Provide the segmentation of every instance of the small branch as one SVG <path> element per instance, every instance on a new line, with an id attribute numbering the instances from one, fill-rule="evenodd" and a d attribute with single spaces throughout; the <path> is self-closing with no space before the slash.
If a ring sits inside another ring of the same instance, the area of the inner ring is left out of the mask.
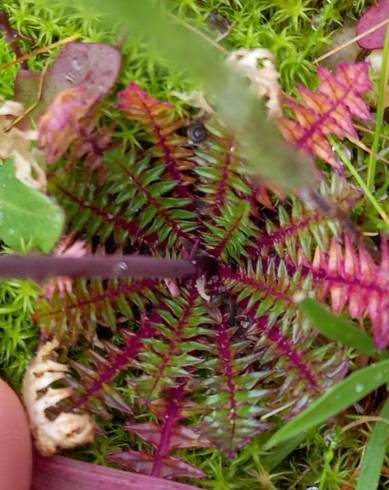
<path id="1" fill-rule="evenodd" d="M 332 55 L 352 44 L 367 36 L 376 31 L 384 26 L 389 23 L 389 19 L 387 18 L 371 28 L 360 34 L 354 37 L 348 41 L 337 47 L 325 53 L 321 56 L 315 59 L 313 63 L 317 64 Z"/>
<path id="2" fill-rule="evenodd" d="M 209 259 L 199 258 L 194 260 L 180 259 L 167 259 L 136 255 L 122 255 L 100 256 L 94 255 L 83 257 L 62 257 L 33 255 L 29 256 L 12 256 L 0 256 L 0 278 L 28 278 L 38 281 L 55 276 L 65 276 L 74 278 L 87 277 L 97 277 L 106 278 L 121 277 L 144 278 L 174 278 L 195 277 L 206 273 L 210 266 Z"/>
<path id="3" fill-rule="evenodd" d="M 29 53 L 24 54 L 16 59 L 0 66 L 0 73 L 19 63 L 21 64 L 25 61 L 33 57 L 47 52 L 58 47 L 69 43 L 79 39 L 80 35 L 76 34 L 66 38 L 53 43 L 47 46 L 39 48 Z"/>

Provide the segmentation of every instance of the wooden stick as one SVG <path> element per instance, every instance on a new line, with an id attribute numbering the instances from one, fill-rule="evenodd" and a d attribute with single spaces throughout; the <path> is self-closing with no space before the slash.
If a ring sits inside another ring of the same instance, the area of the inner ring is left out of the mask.
<path id="1" fill-rule="evenodd" d="M 339 46 L 325 53 L 321 56 L 314 60 L 316 64 L 330 56 L 336 53 L 350 45 L 365 37 L 379 29 L 389 23 L 389 18 L 387 18 L 366 31 L 354 37 L 350 40 Z"/>

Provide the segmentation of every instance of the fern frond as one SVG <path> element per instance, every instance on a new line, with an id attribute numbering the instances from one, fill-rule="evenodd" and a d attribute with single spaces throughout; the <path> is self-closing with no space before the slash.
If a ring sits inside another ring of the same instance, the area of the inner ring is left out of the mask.
<path id="1" fill-rule="evenodd" d="M 90 360 L 89 366 L 85 366 L 79 362 L 72 362 L 71 365 L 78 373 L 83 382 L 78 388 L 79 395 L 72 406 L 75 408 L 80 408 L 87 404 L 93 411 L 93 403 L 95 399 L 101 397 L 103 402 L 110 408 L 116 408 L 131 414 L 131 409 L 123 402 L 118 393 L 115 393 L 110 387 L 115 378 L 123 371 L 133 364 L 142 349 L 146 349 L 146 341 L 155 334 L 155 330 L 151 325 L 146 315 L 143 315 L 139 330 L 134 332 L 123 329 L 120 330 L 120 335 L 124 340 L 125 344 L 123 348 L 119 348 L 107 341 L 103 341 L 98 345 L 99 349 L 94 350 L 90 349 L 87 353 Z"/>
<path id="2" fill-rule="evenodd" d="M 236 202 L 243 196 L 248 196 L 251 190 L 249 185 L 245 182 L 244 175 L 244 167 L 237 154 L 236 149 L 236 143 L 230 138 L 224 136 L 216 129 L 208 126 L 209 136 L 205 144 L 196 151 L 198 165 L 194 169 L 199 179 L 198 189 L 202 194 L 203 200 L 206 205 L 203 210 L 206 215 L 211 217 L 221 214 L 224 207 L 229 203 Z"/>
<path id="3" fill-rule="evenodd" d="M 54 335 L 63 342 L 74 344 L 81 333 L 90 339 L 98 325 L 103 325 L 115 329 L 118 323 L 132 319 L 137 316 L 139 311 L 144 311 L 147 304 L 155 302 L 156 287 L 158 286 L 158 280 L 148 280 L 134 281 L 123 279 L 114 279 L 106 282 L 97 279 L 88 281 L 83 279 L 74 281 L 72 290 L 62 295 L 56 292 L 50 300 L 42 297 L 38 300 L 35 312 L 34 319 L 45 333 L 49 333 Z"/>
<path id="4" fill-rule="evenodd" d="M 255 316 L 260 316 L 273 310 L 276 314 L 289 308 L 295 311 L 295 305 L 293 301 L 293 293 L 296 287 L 301 286 L 300 277 L 297 270 L 294 278 L 290 276 L 287 268 L 284 262 L 280 261 L 276 258 L 259 259 L 254 267 L 249 263 L 246 270 L 242 267 L 236 270 L 234 270 L 227 265 L 219 267 L 219 274 L 223 281 L 228 291 L 235 295 L 238 302 L 248 311 L 255 312 Z"/>
<path id="5" fill-rule="evenodd" d="M 166 168 L 169 175 L 177 184 L 176 189 L 177 196 L 183 197 L 192 198 L 192 194 L 188 187 L 191 183 L 191 179 L 186 172 L 193 168 L 194 164 L 192 160 L 193 152 L 188 147 L 188 142 L 184 137 L 177 134 L 177 130 L 185 126 L 185 121 L 176 118 L 173 109 L 175 107 L 168 103 L 159 101 L 140 88 L 135 82 L 131 82 L 123 91 L 119 93 L 119 108 L 133 119 L 140 122 L 145 128 L 147 137 L 153 145 L 147 152 L 150 157 L 156 158 L 161 160 Z"/>
<path id="6" fill-rule="evenodd" d="M 265 225 L 266 230 L 260 234 L 254 245 L 253 256 L 264 256 L 275 251 L 280 257 L 286 257 L 297 263 L 299 250 L 302 249 L 306 257 L 312 257 L 315 246 L 319 246 L 322 250 L 327 250 L 332 236 L 341 236 L 342 226 L 338 221 L 320 210 L 311 210 L 298 199 L 291 197 L 288 207 L 282 204 L 278 205 L 277 209 L 278 217 L 267 218 Z M 321 184 L 321 195 L 338 210 L 345 213 L 350 213 L 361 194 L 342 177 L 333 172 L 329 185 L 324 180 Z"/>
<path id="7" fill-rule="evenodd" d="M 284 358 L 287 362 L 289 368 L 296 372 L 298 378 L 305 382 L 314 393 L 319 391 L 319 382 L 317 377 L 309 363 L 300 350 L 295 347 L 292 340 L 290 338 L 283 334 L 281 329 L 270 321 L 268 317 L 264 316 L 258 319 L 256 323 L 256 332 L 262 336 L 262 337 L 259 343 L 266 342 L 270 351 L 272 351 L 276 359 L 280 357 Z M 271 356 L 271 352 L 267 352 L 267 356 Z"/>
<path id="8" fill-rule="evenodd" d="M 207 317 L 202 298 L 199 297 L 195 284 L 190 284 L 187 289 L 182 287 L 180 297 L 172 299 L 167 299 L 162 306 L 153 310 L 149 316 L 151 324 L 159 332 L 159 336 L 148 341 L 148 350 L 141 353 L 137 368 L 142 370 L 142 374 L 131 382 L 134 386 L 141 401 L 149 403 L 158 398 L 163 390 L 174 387 L 178 379 L 184 380 L 191 378 L 191 371 L 194 367 L 202 362 L 202 358 L 195 355 L 193 351 L 201 352 L 204 348 L 201 343 L 197 342 L 197 337 L 202 333 L 202 326 L 211 321 Z"/>
<path id="9" fill-rule="evenodd" d="M 372 331 L 377 347 L 382 348 L 389 346 L 389 331 L 387 326 L 389 319 L 389 250 L 387 239 L 383 238 L 381 244 L 381 261 L 378 265 L 362 242 L 357 249 L 346 234 L 343 245 L 336 238 L 332 239 L 328 253 L 317 248 L 312 264 L 304 261 L 303 266 L 312 275 L 321 298 L 330 297 L 332 309 L 339 314 L 347 306 L 350 316 L 355 319 L 362 319 L 368 316 L 372 323 Z"/>
<path id="10" fill-rule="evenodd" d="M 97 191 L 95 185 L 85 181 L 79 176 L 73 176 L 64 182 L 62 180 L 56 179 L 55 183 L 58 199 L 64 207 L 67 213 L 68 224 L 74 232 L 83 233 L 90 239 L 96 235 L 100 243 L 104 244 L 113 235 L 115 243 L 119 246 L 131 239 L 137 242 L 150 244 L 151 247 L 156 246 L 156 236 L 145 237 L 138 223 L 127 219 L 124 215 L 123 204 L 118 204 L 113 200 L 110 202 L 103 190 Z"/>
<path id="11" fill-rule="evenodd" d="M 169 249 L 179 240 L 193 241 L 193 236 L 190 232 L 197 228 L 196 214 L 186 208 L 191 204 L 191 200 L 185 197 L 176 197 L 168 195 L 170 191 L 174 192 L 177 186 L 176 182 L 171 180 L 163 180 L 161 177 L 164 172 L 164 164 L 155 164 L 150 166 L 150 159 L 144 159 L 138 162 L 120 165 L 124 175 L 119 174 L 119 179 L 111 190 L 118 195 L 118 200 L 128 202 L 130 205 L 126 215 L 133 211 L 133 221 L 138 221 L 140 228 L 145 235 L 157 233 L 160 246 L 165 244 Z"/>
<path id="12" fill-rule="evenodd" d="M 155 477 L 170 478 L 184 477 L 199 478 L 206 476 L 202 471 L 180 459 L 171 455 L 173 451 L 184 449 L 204 448 L 210 446 L 208 439 L 201 435 L 192 428 L 179 424 L 183 417 L 183 410 L 185 391 L 185 382 L 179 382 L 176 387 L 166 391 L 163 403 L 159 410 L 158 417 L 161 422 L 152 422 L 128 424 L 124 428 L 129 432 L 135 434 L 146 442 L 153 448 L 152 452 L 130 450 L 110 456 L 109 460 L 134 471 L 145 473 Z"/>
<path id="13" fill-rule="evenodd" d="M 314 92 L 300 85 L 298 90 L 302 103 L 289 98 L 286 99 L 286 104 L 294 115 L 294 119 L 286 117 L 280 118 L 280 129 L 287 141 L 293 144 L 298 148 L 316 156 L 337 168 L 341 168 L 342 164 L 335 158 L 328 136 L 332 135 L 342 140 L 347 137 L 359 138 L 352 122 L 352 117 L 357 117 L 363 119 L 370 119 L 370 113 L 368 107 L 361 97 L 363 93 L 370 91 L 372 87 L 368 74 L 369 67 L 366 62 L 347 64 L 338 64 L 334 75 L 324 67 L 318 67 L 319 85 L 318 92 Z"/>
<path id="14" fill-rule="evenodd" d="M 229 258 L 240 258 L 248 255 L 247 248 L 252 243 L 251 238 L 255 233 L 256 229 L 255 225 L 250 220 L 250 205 L 248 201 L 243 201 L 234 205 L 231 204 L 220 211 L 220 216 L 214 216 L 214 223 L 207 223 L 207 230 L 203 235 L 203 239 L 209 252 L 212 254 L 215 259 L 221 259 L 227 262 Z"/>
<path id="15" fill-rule="evenodd" d="M 227 319 L 220 314 L 220 318 L 211 327 L 211 351 L 214 357 L 203 366 L 209 368 L 210 372 L 203 384 L 207 390 L 206 397 L 204 401 L 206 412 L 204 420 L 204 433 L 208 434 L 212 441 L 229 457 L 233 457 L 237 451 L 252 439 L 256 434 L 269 428 L 269 424 L 260 421 L 260 416 L 267 410 L 259 403 L 269 396 L 268 390 L 260 387 L 260 381 L 269 374 L 265 371 L 257 371 L 254 366 L 258 357 L 252 353 L 248 353 L 247 344 L 241 337 L 237 327 L 229 325 Z"/>
<path id="16" fill-rule="evenodd" d="M 147 244 L 153 252 L 158 248 L 180 249 L 183 241 L 194 241 L 192 232 L 198 227 L 196 214 L 187 208 L 191 203 L 190 199 L 183 197 L 174 197 L 174 190 L 177 186 L 173 180 L 165 180 L 165 169 L 163 163 L 153 162 L 148 157 L 137 161 L 134 155 L 116 151 L 106 152 L 104 159 L 109 173 L 104 184 L 89 180 L 74 182 L 74 177 L 66 180 L 65 186 L 58 177 L 57 187 L 65 198 L 62 202 L 66 208 L 71 226 L 78 232 L 86 232 L 89 237 L 98 236 L 104 244 L 111 236 L 118 246 L 127 242 L 141 246 Z"/>
<path id="17" fill-rule="evenodd" d="M 267 369 L 270 373 L 265 382 L 265 386 L 272 392 L 273 396 L 268 397 L 266 405 L 266 414 L 262 417 L 263 421 L 272 420 L 275 414 L 285 420 L 295 415 L 336 382 L 341 380 L 347 373 L 349 364 L 344 350 L 333 344 L 322 344 L 318 335 L 314 330 L 307 330 L 301 322 L 289 322 L 283 325 L 267 316 L 262 316 L 255 320 L 252 327 L 252 334 L 257 336 L 256 344 L 254 349 L 261 361 L 262 369 Z M 297 324 L 298 328 L 294 328 Z"/>

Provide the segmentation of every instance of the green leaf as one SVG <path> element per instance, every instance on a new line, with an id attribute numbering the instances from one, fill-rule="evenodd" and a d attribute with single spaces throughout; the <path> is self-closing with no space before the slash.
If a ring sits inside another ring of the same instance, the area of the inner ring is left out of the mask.
<path id="1" fill-rule="evenodd" d="M 356 490 L 374 490 L 378 488 L 381 471 L 388 445 L 388 423 L 383 421 L 376 423 L 373 429 L 364 455 L 361 469 L 356 488 Z M 381 418 L 389 419 L 389 399 L 388 397 L 380 413 Z"/>
<path id="2" fill-rule="evenodd" d="M 355 372 L 338 384 L 330 389 L 323 395 L 312 403 L 308 408 L 285 425 L 273 435 L 266 445 L 268 448 L 294 437 L 324 422 L 329 418 L 337 414 L 349 406 L 357 402 L 379 386 L 389 381 L 389 360 L 385 360 L 371 365 Z"/>
<path id="3" fill-rule="evenodd" d="M 311 322 L 313 326 L 317 328 L 321 333 L 330 339 L 337 341 L 346 346 L 351 347 L 364 354 L 371 356 L 378 355 L 374 347 L 373 339 L 356 326 L 352 321 L 346 320 L 341 318 L 329 311 L 329 310 L 312 299 L 306 298 L 298 305 L 303 314 L 307 316 Z"/>
<path id="4" fill-rule="evenodd" d="M 61 236 L 64 224 L 64 214 L 61 208 L 44 194 L 24 184 L 16 178 L 13 160 L 7 160 L 0 168 L 0 237 L 9 247 L 20 251 L 25 243 L 46 253 L 50 252 Z"/>

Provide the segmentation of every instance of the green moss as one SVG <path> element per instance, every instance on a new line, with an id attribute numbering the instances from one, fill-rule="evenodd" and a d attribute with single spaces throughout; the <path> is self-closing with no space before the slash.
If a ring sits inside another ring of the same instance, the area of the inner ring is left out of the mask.
<path id="1" fill-rule="evenodd" d="M 0 282 L 0 369 L 3 376 L 11 382 L 15 387 L 20 388 L 20 384 L 26 367 L 31 358 L 34 354 L 37 344 L 38 336 L 38 329 L 33 323 L 31 318 L 38 289 L 36 285 L 29 281 L 15 281 L 4 281 Z"/>

